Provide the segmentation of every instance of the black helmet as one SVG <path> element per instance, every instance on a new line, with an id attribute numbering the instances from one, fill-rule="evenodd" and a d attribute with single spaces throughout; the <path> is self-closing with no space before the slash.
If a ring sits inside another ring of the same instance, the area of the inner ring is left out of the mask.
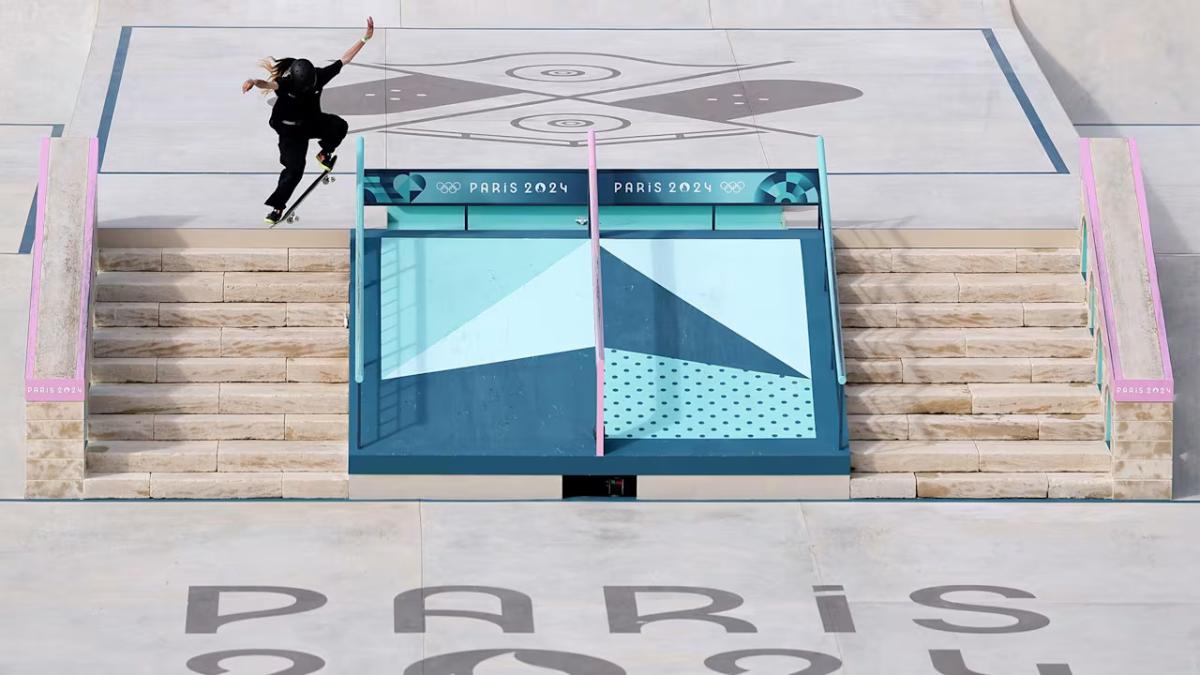
<path id="1" fill-rule="evenodd" d="M 290 66 L 287 72 L 288 77 L 292 78 L 294 90 L 299 93 L 306 93 L 314 89 L 316 81 L 315 69 L 311 61 L 304 59 L 296 59 Z"/>

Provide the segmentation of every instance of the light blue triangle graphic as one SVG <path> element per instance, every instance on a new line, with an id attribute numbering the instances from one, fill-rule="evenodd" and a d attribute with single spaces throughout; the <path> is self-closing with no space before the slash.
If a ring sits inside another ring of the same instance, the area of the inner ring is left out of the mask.
<path id="1" fill-rule="evenodd" d="M 653 355 L 605 348 L 604 404 L 606 437 L 630 439 L 801 439 L 816 437 L 812 383 L 809 378 L 780 375 L 719 366 Z"/>
<path id="2" fill-rule="evenodd" d="M 609 239 L 601 242 L 604 249 L 694 307 L 800 373 L 812 374 L 801 241 L 785 239 L 713 240 L 693 239 Z"/>
<path id="3" fill-rule="evenodd" d="M 464 368 L 595 347 L 591 274 L 586 240 L 566 256 L 507 296 L 498 301 L 424 350 L 399 364 L 384 362 L 381 372 L 384 379 Z"/>
<path id="4" fill-rule="evenodd" d="M 587 242 L 573 239 L 534 238 L 524 239 L 411 238 L 401 237 L 382 239 L 380 280 L 381 353 L 383 372 L 394 371 L 529 282 Z"/>

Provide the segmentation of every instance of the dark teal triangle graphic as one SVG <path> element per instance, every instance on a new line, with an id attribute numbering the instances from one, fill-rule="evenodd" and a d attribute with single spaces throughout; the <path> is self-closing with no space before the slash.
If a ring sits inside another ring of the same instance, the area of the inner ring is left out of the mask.
<path id="1" fill-rule="evenodd" d="M 799 372 L 710 316 L 683 300 L 607 251 L 602 251 L 602 270 L 605 346 L 609 348 L 664 356 L 707 364 L 802 378 Z"/>

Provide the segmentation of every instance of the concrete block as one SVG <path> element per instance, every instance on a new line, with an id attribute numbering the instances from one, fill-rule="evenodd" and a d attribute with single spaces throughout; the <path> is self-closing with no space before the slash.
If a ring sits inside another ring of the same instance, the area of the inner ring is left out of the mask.
<path id="1" fill-rule="evenodd" d="M 284 436 L 284 418 L 282 414 L 270 415 L 238 414 L 216 415 L 154 415 L 154 440 L 282 440 Z"/>
<path id="2" fill-rule="evenodd" d="M 152 498 L 193 499 L 282 498 L 282 475 L 279 471 L 269 473 L 216 473 L 200 474 L 178 473 L 152 473 L 150 481 L 150 493 Z"/>
<path id="3" fill-rule="evenodd" d="M 253 249 L 223 248 L 167 248 L 162 251 L 162 271 L 191 272 L 280 272 L 288 270 L 287 248 L 261 248 Z"/>
<path id="4" fill-rule="evenodd" d="M 26 404 L 26 411 L 25 416 L 27 420 L 83 420 L 85 413 L 85 407 L 83 402 L 31 402 Z"/>
<path id="5" fill-rule="evenodd" d="M 26 481 L 33 481 L 41 480 L 46 481 L 73 481 L 84 480 L 84 459 L 27 459 L 26 464 Z"/>
<path id="6" fill-rule="evenodd" d="M 1089 383 L 1094 381 L 1096 372 L 1096 364 L 1093 358 L 1030 358 L 1032 382 L 1046 382 Z"/>
<path id="7" fill-rule="evenodd" d="M 1023 325 L 1034 327 L 1086 327 L 1088 320 L 1088 306 L 1084 303 L 1023 303 Z"/>
<path id="8" fill-rule="evenodd" d="M 1132 403 L 1122 402 L 1113 404 L 1113 420 L 1120 421 L 1173 421 L 1173 403 Z"/>
<path id="9" fill-rule="evenodd" d="M 93 355 L 98 358 L 119 357 L 129 358 L 170 357 L 215 357 L 220 355 L 220 328 L 94 328 L 93 333 Z"/>
<path id="10" fill-rule="evenodd" d="M 90 361 L 91 382 L 98 383 L 152 383 L 156 381 L 156 358 L 95 358 Z"/>
<path id="11" fill-rule="evenodd" d="M 25 495 L 27 499 L 79 499 L 83 497 L 83 480 L 27 480 L 25 484 Z"/>
<path id="12" fill-rule="evenodd" d="M 878 329 L 846 329 L 843 333 L 843 348 L 847 358 L 876 359 L 906 357 L 958 357 L 966 355 L 964 331 L 956 329 L 876 328 Z"/>
<path id="13" fill-rule="evenodd" d="M 982 382 L 1030 382 L 1030 367 L 1028 359 L 1020 358 L 904 358 L 903 363 L 903 382 L 908 383 L 959 383 Z"/>
<path id="14" fill-rule="evenodd" d="M 909 439 L 914 440 L 1032 440 L 1038 438 L 1039 427 L 1037 417 L 1032 415 L 908 415 Z"/>
<path id="15" fill-rule="evenodd" d="M 82 460 L 84 456 L 85 441 L 81 439 L 38 439 L 26 441 L 26 459 L 77 459 Z"/>
<path id="16" fill-rule="evenodd" d="M 841 304 L 839 310 L 842 328 L 877 328 L 894 327 L 898 326 L 897 313 L 897 304 Z"/>
<path id="17" fill-rule="evenodd" d="M 869 385 L 847 385 L 845 392 L 848 414 L 917 414 L 924 413 L 967 414 L 972 412 L 971 391 L 964 385 L 902 384 L 873 384 Z"/>
<path id="18" fill-rule="evenodd" d="M 349 332 L 346 328 L 314 327 L 310 328 L 223 328 L 221 339 L 221 356 L 228 357 L 346 357 L 349 352 Z"/>
<path id="19" fill-rule="evenodd" d="M 143 472 L 139 473 L 124 473 L 98 474 L 89 476 L 83 481 L 84 499 L 144 499 L 150 497 L 150 473 Z"/>
<path id="20" fill-rule="evenodd" d="M 850 479 L 850 499 L 911 499 L 916 497 L 916 488 L 915 473 L 852 473 Z"/>
<path id="21" fill-rule="evenodd" d="M 160 305 L 159 323 L 163 326 L 249 327 L 284 326 L 286 318 L 286 306 L 282 303 L 234 303 L 164 303 Z"/>
<path id="22" fill-rule="evenodd" d="M 1114 457 L 1125 459 L 1170 459 L 1173 455 L 1173 441 L 1113 441 L 1112 446 Z"/>
<path id="23" fill-rule="evenodd" d="M 843 274 L 838 277 L 839 299 L 842 303 L 868 304 L 875 303 L 959 302 L 958 282 L 953 274 L 923 274 L 865 273 L 863 274 Z"/>
<path id="24" fill-rule="evenodd" d="M 1048 497 L 1052 499 L 1113 499 L 1113 479 L 1109 473 L 1064 473 L 1064 474 L 1048 474 Z"/>
<path id="25" fill-rule="evenodd" d="M 343 383 L 348 382 L 349 368 L 348 358 L 287 358 L 287 381 L 292 382 L 306 382 Z"/>
<path id="26" fill-rule="evenodd" d="M 1114 441 L 1173 441 L 1174 425 L 1172 421 L 1114 421 L 1113 426 L 1113 432 L 1112 437 Z"/>
<path id="27" fill-rule="evenodd" d="M 966 357 L 1044 357 L 1067 358 L 1091 357 L 1093 352 L 1093 338 L 1085 328 L 990 328 L 965 330 Z"/>
<path id="28" fill-rule="evenodd" d="M 230 302 L 349 302 L 349 283 L 346 273 L 289 272 L 283 273 L 251 273 L 232 272 L 224 274 L 224 300 Z"/>
<path id="29" fill-rule="evenodd" d="M 958 302 L 1085 302 L 1085 288 L 1080 274 L 958 274 L 957 278 L 959 286 Z"/>
<path id="30" fill-rule="evenodd" d="M 1114 478 L 1122 480 L 1171 480 L 1173 475 L 1173 459 L 1117 459 L 1113 461 L 1112 472 Z"/>
<path id="31" fill-rule="evenodd" d="M 980 470 L 986 472 L 1106 472 L 1112 469 L 1112 457 L 1104 441 L 981 441 L 976 443 L 980 459 Z"/>
<path id="32" fill-rule="evenodd" d="M 966 472 L 979 470 L 979 456 L 974 442 L 952 441 L 851 441 L 851 461 L 853 469 L 860 472 L 904 472 L 931 471 Z"/>
<path id="33" fill-rule="evenodd" d="M 87 424 L 87 434 L 90 441 L 123 440 L 154 440 L 154 416 L 150 414 L 119 415 L 90 415 Z"/>
<path id="34" fill-rule="evenodd" d="M 96 279 L 96 301 L 101 302 L 221 302 L 223 293 L 223 275 L 218 273 L 124 272 L 100 272 Z"/>
<path id="35" fill-rule="evenodd" d="M 313 441 L 336 440 L 345 441 L 348 437 L 348 415 L 340 414 L 313 414 L 305 415 L 287 414 L 285 418 L 285 440 L 294 441 Z"/>
<path id="36" fill-rule="evenodd" d="M 892 271 L 891 266 L 892 254 L 890 249 L 882 248 L 874 249 L 835 249 L 835 263 L 838 274 L 867 273 L 884 273 Z"/>
<path id="37" fill-rule="evenodd" d="M 293 272 L 349 272 L 349 248 L 325 248 L 321 249 L 303 248 L 293 248 L 288 250 L 289 265 L 288 269 Z"/>
<path id="38" fill-rule="evenodd" d="M 195 383 L 246 382 L 283 382 L 286 378 L 286 358 L 162 358 L 157 361 L 157 378 L 159 382 L 191 382 Z"/>
<path id="39" fill-rule="evenodd" d="M 1000 499 L 1037 498 L 1046 498 L 1048 493 L 1048 479 L 1046 474 L 1032 473 L 917 473 L 917 497 L 924 498 Z"/>
<path id="40" fill-rule="evenodd" d="M 84 424 L 83 420 L 26 420 L 26 438 L 31 440 L 40 439 L 84 439 Z"/>
<path id="41" fill-rule="evenodd" d="M 701 500 L 818 499 L 847 499 L 849 495 L 849 477 L 829 475 L 797 476 L 772 475 L 763 476 L 681 476 L 647 475 L 638 478 L 638 500 Z"/>
<path id="42" fill-rule="evenodd" d="M 101 248 L 98 253 L 98 270 L 103 271 L 122 271 L 126 272 L 145 271 L 161 271 L 161 250 L 156 248 Z"/>
<path id="43" fill-rule="evenodd" d="M 847 415 L 850 440 L 908 440 L 908 417 L 904 415 Z"/>
<path id="44" fill-rule="evenodd" d="M 504 499 L 562 499 L 562 478 L 556 475 L 356 475 L 350 477 L 350 499 L 470 499 L 481 500 Z"/>
<path id="45" fill-rule="evenodd" d="M 1113 482 L 1113 498 L 1119 500 L 1172 500 L 1172 480 L 1122 480 L 1118 479 Z"/>
<path id="46" fill-rule="evenodd" d="M 90 391 L 90 412 L 94 414 L 138 414 L 143 413 L 210 414 L 219 412 L 219 388 L 217 384 L 93 384 Z"/>
<path id="47" fill-rule="evenodd" d="M 93 304 L 94 318 L 94 325 L 98 327 L 127 327 L 158 326 L 159 304 L 152 302 L 98 302 Z"/>
<path id="48" fill-rule="evenodd" d="M 900 359 L 869 359 L 845 358 L 845 365 L 847 381 L 851 383 L 899 383 L 903 381 L 903 371 Z"/>
<path id="49" fill-rule="evenodd" d="M 348 467 L 348 448 L 346 442 L 332 441 L 221 441 L 218 451 L 218 470 L 224 472 L 279 471 L 306 472 L 346 472 Z"/>
<path id="50" fill-rule="evenodd" d="M 1039 415 L 1039 440 L 1103 440 L 1105 435 L 1104 419 L 1103 415 L 1066 415 Z"/>
<path id="51" fill-rule="evenodd" d="M 282 489 L 284 498 L 308 499 L 347 499 L 349 495 L 349 476 L 344 473 L 290 473 L 284 472 L 282 478 Z"/>
<path id="52" fill-rule="evenodd" d="M 1023 325 L 1024 315 L 1023 305 L 1017 303 L 920 303 L 920 304 L 897 305 L 897 322 L 900 327 L 942 327 L 946 328 L 959 327 L 967 328 L 990 327 L 1018 327 Z"/>
<path id="53" fill-rule="evenodd" d="M 89 443 L 86 455 L 87 467 L 90 472 L 103 473 L 147 472 L 211 472 L 217 470 L 217 441 L 113 441 Z"/>
<path id="54" fill-rule="evenodd" d="M 972 412 L 976 414 L 1096 414 L 1102 412 L 1100 397 L 1095 387 L 1087 384 L 1048 384 L 1042 383 L 1012 384 L 971 383 L 969 387 L 972 399 Z"/>
<path id="55" fill-rule="evenodd" d="M 348 412 L 348 389 L 346 384 L 304 383 L 283 384 L 220 384 L 220 412 L 242 414 L 288 413 L 292 414 L 313 413 L 327 414 Z"/>
<path id="56" fill-rule="evenodd" d="M 286 325 L 296 327 L 314 326 L 347 327 L 348 307 L 345 303 L 286 303 Z"/>
<path id="57" fill-rule="evenodd" d="M 1081 269 L 1081 263 L 1080 250 L 1076 248 L 1064 248 L 1060 249 L 1023 249 L 1017 250 L 1017 273 L 1074 273 L 1078 275 Z"/>
<path id="58" fill-rule="evenodd" d="M 1014 249 L 950 249 L 892 249 L 892 271 L 899 272 L 1003 273 L 1011 273 L 1016 271 L 1017 255 Z"/>

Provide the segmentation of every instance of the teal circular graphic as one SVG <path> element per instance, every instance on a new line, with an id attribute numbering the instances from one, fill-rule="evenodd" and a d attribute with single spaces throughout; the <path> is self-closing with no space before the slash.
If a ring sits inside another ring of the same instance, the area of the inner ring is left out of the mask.
<path id="1" fill-rule="evenodd" d="M 800 172 L 778 171 L 769 175 L 760 182 L 755 193 L 756 201 L 777 204 L 819 204 L 819 191 L 811 176 Z"/>
<path id="2" fill-rule="evenodd" d="M 424 177 L 419 174 L 399 173 L 393 180 L 393 189 L 398 197 L 400 202 L 411 203 L 424 191 L 426 184 Z"/>

